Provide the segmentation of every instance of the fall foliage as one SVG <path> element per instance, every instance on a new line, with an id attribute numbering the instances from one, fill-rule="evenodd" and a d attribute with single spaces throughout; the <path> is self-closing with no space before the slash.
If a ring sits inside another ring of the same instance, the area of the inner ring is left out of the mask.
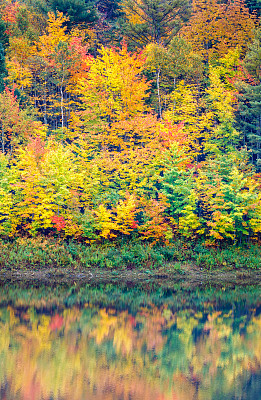
<path id="1" fill-rule="evenodd" d="M 82 5 L 82 12 L 77 15 L 80 2 L 68 0 L 68 12 L 61 1 L 32 4 L 29 0 L 18 2 L 4 0 L 0 8 L 0 75 L 3 89 L 0 95 L 0 194 L 1 236 L 6 237 L 45 235 L 76 239 L 87 243 L 128 240 L 169 243 L 180 235 L 192 240 L 200 239 L 214 246 L 223 242 L 237 243 L 260 240 L 261 230 L 261 193 L 256 178 L 261 166 L 260 133 L 260 29 L 255 15 L 242 0 L 221 3 L 214 0 L 194 1 L 191 6 L 185 1 L 126 0 L 119 4 L 114 0 L 107 4 L 100 1 L 96 10 L 91 1 Z"/>

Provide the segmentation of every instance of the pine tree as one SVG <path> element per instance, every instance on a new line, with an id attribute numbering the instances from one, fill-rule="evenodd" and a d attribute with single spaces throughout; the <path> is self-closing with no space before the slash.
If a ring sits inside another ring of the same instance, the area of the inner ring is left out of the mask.
<path id="1" fill-rule="evenodd" d="M 125 0 L 123 3 L 123 10 L 125 13 L 126 23 L 124 32 L 125 36 L 137 45 L 142 46 L 152 42 L 156 43 L 159 45 L 165 45 L 169 43 L 180 28 L 183 21 L 188 18 L 190 8 L 187 0 L 171 0 L 167 1 L 163 0 L 143 0 L 139 1 L 133 0 Z"/>
<path id="2" fill-rule="evenodd" d="M 0 92 L 2 92 L 3 91 L 5 86 L 4 83 L 4 79 L 7 75 L 6 65 L 5 58 L 5 48 L 8 46 L 9 42 L 8 35 L 7 37 L 6 30 L 6 25 L 4 21 L 0 18 Z"/>
<path id="3" fill-rule="evenodd" d="M 244 134 L 244 143 L 248 148 L 250 150 L 252 162 L 257 166 L 258 170 L 261 170 L 261 84 L 255 86 L 246 83 L 242 83 L 240 88 L 241 92 L 239 96 L 239 104 L 237 117 L 238 119 L 240 129 Z"/>
<path id="4" fill-rule="evenodd" d="M 95 6 L 95 1 L 91 0 L 49 0 L 49 4 L 52 11 L 57 11 L 61 12 L 69 18 L 71 25 L 76 25 L 80 24 L 87 25 L 93 24 L 98 19 L 97 10 Z"/>
<path id="5" fill-rule="evenodd" d="M 259 170 L 261 169 L 261 29 L 256 31 L 255 39 L 250 46 L 245 58 L 244 63 L 246 69 L 252 76 L 247 76 L 245 81 L 239 83 L 238 87 L 239 93 L 239 104 L 237 116 L 237 120 L 240 128 L 244 135 L 244 144 L 247 146 L 251 153 L 252 162 L 256 165 Z"/>
<path id="6" fill-rule="evenodd" d="M 246 0 L 245 3 L 248 8 L 250 12 L 257 16 L 259 19 L 261 15 L 261 1 L 259 0 Z"/>

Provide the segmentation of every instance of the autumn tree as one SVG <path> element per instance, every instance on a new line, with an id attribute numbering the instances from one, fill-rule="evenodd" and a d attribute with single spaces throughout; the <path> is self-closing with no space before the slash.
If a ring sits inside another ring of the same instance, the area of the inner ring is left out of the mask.
<path id="1" fill-rule="evenodd" d="M 13 207 L 14 199 L 12 191 L 12 184 L 15 180 L 14 173 L 13 169 L 10 169 L 10 159 L 8 155 L 1 152 L 0 155 L 0 222 L 1 220 L 0 235 L 7 236 L 11 234 L 14 220 L 13 215 Z"/>
<path id="2" fill-rule="evenodd" d="M 211 133 L 213 126 L 213 112 L 209 109 L 206 108 L 206 99 L 200 97 L 197 87 L 193 85 L 186 85 L 184 81 L 180 81 L 176 86 L 175 90 L 170 95 L 168 105 L 163 114 L 163 119 L 166 124 L 167 120 L 175 126 L 181 125 L 184 136 L 184 150 L 187 156 L 189 156 L 191 161 L 201 162 L 206 156 L 206 147 L 211 139 Z"/>
<path id="3" fill-rule="evenodd" d="M 78 173 L 74 156 L 68 148 L 66 149 L 50 140 L 47 146 L 38 136 L 29 141 L 26 147 L 18 149 L 17 160 L 15 170 L 19 177 L 18 181 L 14 185 L 16 193 L 16 200 L 17 204 L 15 217 L 17 225 L 34 235 L 38 232 L 48 229 L 53 229 L 57 232 L 62 230 L 69 235 L 74 235 L 76 231 L 80 232 L 79 226 L 76 230 L 76 220 L 74 220 L 74 211 L 77 212 L 79 205 L 79 195 L 77 190 L 81 182 L 82 173 Z"/>
<path id="4" fill-rule="evenodd" d="M 226 3 L 221 3 L 215 0 L 195 0 L 193 3 L 193 14 L 187 25 L 182 29 L 182 33 L 186 39 L 192 43 L 194 50 L 199 52 L 204 56 L 205 60 L 218 57 L 223 56 L 227 53 L 229 49 L 234 49 L 238 46 L 243 54 L 247 48 L 247 43 L 253 39 L 254 31 L 256 20 L 254 16 L 250 14 L 247 8 L 242 0 L 230 1 Z"/>
<path id="5" fill-rule="evenodd" d="M 206 91 L 207 96 L 206 99 L 208 108 L 212 115 L 212 132 L 205 146 L 206 152 L 222 153 L 231 151 L 239 145 L 240 137 L 240 132 L 235 128 L 236 123 L 235 110 L 237 106 L 236 88 L 234 82 L 236 77 L 239 64 L 239 55 L 237 51 L 230 51 L 227 55 L 214 64 L 209 64 L 209 78 L 210 84 Z"/>
<path id="6" fill-rule="evenodd" d="M 202 62 L 201 57 L 194 53 L 193 53 L 191 44 L 186 42 L 184 38 L 177 36 L 175 36 L 167 47 L 153 43 L 148 44 L 145 49 L 146 55 L 146 70 L 154 75 L 155 90 L 152 85 L 151 96 L 151 101 L 154 103 L 153 99 L 154 95 L 157 99 L 157 106 L 155 106 L 159 116 L 161 119 L 163 110 L 165 109 L 169 102 L 169 94 L 175 89 L 179 79 L 184 79 L 188 80 L 192 78 L 199 78 L 202 74 Z"/>
<path id="7" fill-rule="evenodd" d="M 146 109 L 145 100 L 148 96 L 149 84 L 142 75 L 144 67 L 145 60 L 143 55 L 138 53 L 133 54 L 129 53 L 125 44 L 119 49 L 101 47 L 97 58 L 90 57 L 87 61 L 88 71 L 85 78 L 79 80 L 76 90 L 81 99 L 83 111 L 82 116 L 85 131 L 94 132 L 104 132 L 106 137 L 105 141 L 116 146 L 122 145 L 130 140 L 134 135 L 135 129 L 132 122 L 132 118 L 143 114 Z M 96 139 L 102 143 L 101 137 L 96 137 Z"/>
<path id="8" fill-rule="evenodd" d="M 8 55 L 8 65 L 11 77 L 21 91 L 25 93 L 31 100 L 32 105 L 38 110 L 40 117 L 44 123 L 55 129 L 61 126 L 63 128 L 67 126 L 70 111 L 71 101 L 69 93 L 69 86 L 74 82 L 76 78 L 84 69 L 82 62 L 86 55 L 86 47 L 82 42 L 82 38 L 79 32 L 72 35 L 66 32 L 66 26 L 67 18 L 60 13 L 56 18 L 54 14 L 49 14 L 46 32 L 39 37 L 39 41 L 32 44 L 25 38 L 12 38 Z"/>
<path id="9" fill-rule="evenodd" d="M 0 136 L 1 150 L 3 154 L 8 154 L 10 158 L 21 144 L 26 144 L 30 137 L 34 137 L 38 135 L 45 136 L 45 131 L 40 122 L 34 121 L 34 118 L 30 115 L 29 110 L 21 109 L 17 100 L 14 90 L 10 90 L 6 87 L 5 91 L 0 94 Z"/>
<path id="10" fill-rule="evenodd" d="M 258 184 L 240 168 L 232 155 L 228 157 L 222 155 L 210 161 L 200 171 L 198 181 L 198 189 L 202 207 L 202 216 L 205 220 L 207 234 L 213 241 L 218 240 L 230 240 L 235 243 L 249 237 L 256 235 L 260 232 L 260 205 L 260 199 L 258 193 Z"/>

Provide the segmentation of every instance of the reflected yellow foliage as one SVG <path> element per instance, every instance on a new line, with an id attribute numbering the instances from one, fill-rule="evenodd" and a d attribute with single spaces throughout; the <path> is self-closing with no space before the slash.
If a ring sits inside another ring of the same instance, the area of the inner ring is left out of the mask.
<path id="1" fill-rule="evenodd" d="M 200 399 L 212 399 L 219 383 L 227 396 L 236 385 L 239 392 L 243 390 L 243 382 L 253 371 L 260 372 L 261 360 L 261 316 L 256 314 L 255 310 L 251 310 L 249 315 L 241 317 L 239 323 L 235 327 L 235 316 L 231 310 L 223 313 L 219 311 L 198 312 L 191 309 L 173 311 L 166 306 L 156 308 L 153 304 L 148 308 L 141 308 L 134 316 L 127 311 L 118 312 L 113 309 L 100 309 L 86 304 L 82 310 L 78 307 L 66 308 L 59 312 L 39 313 L 32 307 L 25 312 L 11 307 L 0 309 L 0 382 L 1 386 L 7 383 L 9 397 L 15 400 L 50 400 L 68 399 L 80 400 L 84 398 L 99 400 L 133 399 L 156 400 L 185 400 L 196 397 Z"/>

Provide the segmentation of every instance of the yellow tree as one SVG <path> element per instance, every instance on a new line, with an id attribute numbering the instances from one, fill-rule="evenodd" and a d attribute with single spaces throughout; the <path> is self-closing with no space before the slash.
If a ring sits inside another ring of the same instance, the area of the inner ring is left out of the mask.
<path id="1" fill-rule="evenodd" d="M 54 13 L 48 13 L 46 32 L 40 36 L 38 41 L 33 43 L 25 37 L 12 37 L 10 41 L 10 46 L 8 52 L 7 66 L 9 71 L 9 77 L 18 87 L 22 91 L 30 98 L 32 103 L 39 113 L 39 115 L 45 124 L 49 124 L 53 128 L 66 127 L 70 114 L 70 109 L 72 102 L 71 96 L 69 93 L 69 86 L 74 85 L 80 75 L 80 71 L 84 70 L 83 60 L 86 56 L 87 48 L 83 43 L 83 39 L 78 31 L 67 33 L 66 23 L 69 19 L 58 12 L 56 17 Z"/>
<path id="2" fill-rule="evenodd" d="M 206 107 L 204 99 L 200 98 L 197 88 L 192 85 L 186 85 L 182 80 L 172 93 L 170 97 L 169 107 L 163 115 L 165 123 L 169 121 L 175 125 L 182 123 L 183 125 L 183 131 L 186 136 L 185 144 L 185 152 L 192 159 L 200 161 L 205 149 L 205 144 L 207 143 L 213 123 L 213 112 L 207 110 L 204 112 L 201 111 Z"/>
<path id="3" fill-rule="evenodd" d="M 108 122 L 125 120 L 146 110 L 144 99 L 148 96 L 147 92 L 149 85 L 141 75 L 144 68 L 145 58 L 141 53 L 136 53 L 132 54 L 128 52 L 126 43 L 119 49 L 102 47 L 99 51 L 97 58 L 89 58 L 87 61 L 89 70 L 86 78 L 84 78 L 78 83 L 77 92 L 81 97 L 84 109 L 92 110 L 92 114 L 101 118 L 106 118 Z"/>
<path id="4" fill-rule="evenodd" d="M 30 43 L 28 39 L 24 37 L 10 37 L 9 41 L 9 45 L 7 54 L 6 65 L 8 70 L 9 80 L 15 83 L 21 91 L 27 90 L 27 88 L 31 88 L 33 80 L 33 75 L 32 71 L 30 67 L 30 59 L 35 53 L 35 47 Z"/>
<path id="5" fill-rule="evenodd" d="M 192 43 L 194 50 L 200 52 L 206 59 L 210 58 L 223 56 L 227 53 L 229 49 L 234 49 L 238 46 L 244 53 L 247 48 L 247 44 L 252 39 L 256 21 L 254 16 L 250 14 L 247 8 L 242 0 L 230 0 L 226 3 L 221 3 L 216 0 L 193 0 L 193 13 L 188 25 L 182 28 L 182 33 L 187 40 Z"/>
<path id="6" fill-rule="evenodd" d="M 81 100 L 81 106 L 83 110 L 78 117 L 78 128 L 75 122 L 76 114 L 72 120 L 72 127 L 81 130 L 81 137 L 89 142 L 87 147 L 99 149 L 113 148 L 119 150 L 138 137 L 139 126 L 143 130 L 143 126 L 147 124 L 147 120 L 144 114 L 148 109 L 145 103 L 150 85 L 142 75 L 145 62 L 144 55 L 136 53 L 132 54 L 128 52 L 126 44 L 119 49 L 102 47 L 99 51 L 97 58 L 89 57 L 86 62 L 88 70 L 87 76 L 81 79 L 76 87 L 76 92 L 79 96 Z"/>
<path id="7" fill-rule="evenodd" d="M 75 212 L 77 213 L 79 205 L 79 189 L 82 179 L 82 174 L 78 172 L 74 156 L 69 149 L 49 140 L 48 146 L 37 137 L 29 143 L 25 148 L 19 150 L 15 170 L 17 171 L 18 179 L 14 186 L 16 190 L 16 220 L 22 229 L 33 235 L 40 231 L 45 229 L 56 228 L 58 231 L 62 229 L 67 235 L 74 235 L 79 229 L 73 219 Z"/>
<path id="8" fill-rule="evenodd" d="M 207 99 L 206 97 L 208 110 L 213 113 L 213 120 L 212 133 L 206 146 L 206 151 L 223 152 L 228 150 L 233 151 L 238 143 L 240 138 L 240 133 L 235 128 L 235 109 L 237 104 L 236 91 L 234 81 L 238 74 L 237 70 L 239 65 L 239 52 L 230 50 L 226 56 L 218 60 L 218 62 L 209 65 L 209 76 L 210 86 L 206 89 Z"/>

